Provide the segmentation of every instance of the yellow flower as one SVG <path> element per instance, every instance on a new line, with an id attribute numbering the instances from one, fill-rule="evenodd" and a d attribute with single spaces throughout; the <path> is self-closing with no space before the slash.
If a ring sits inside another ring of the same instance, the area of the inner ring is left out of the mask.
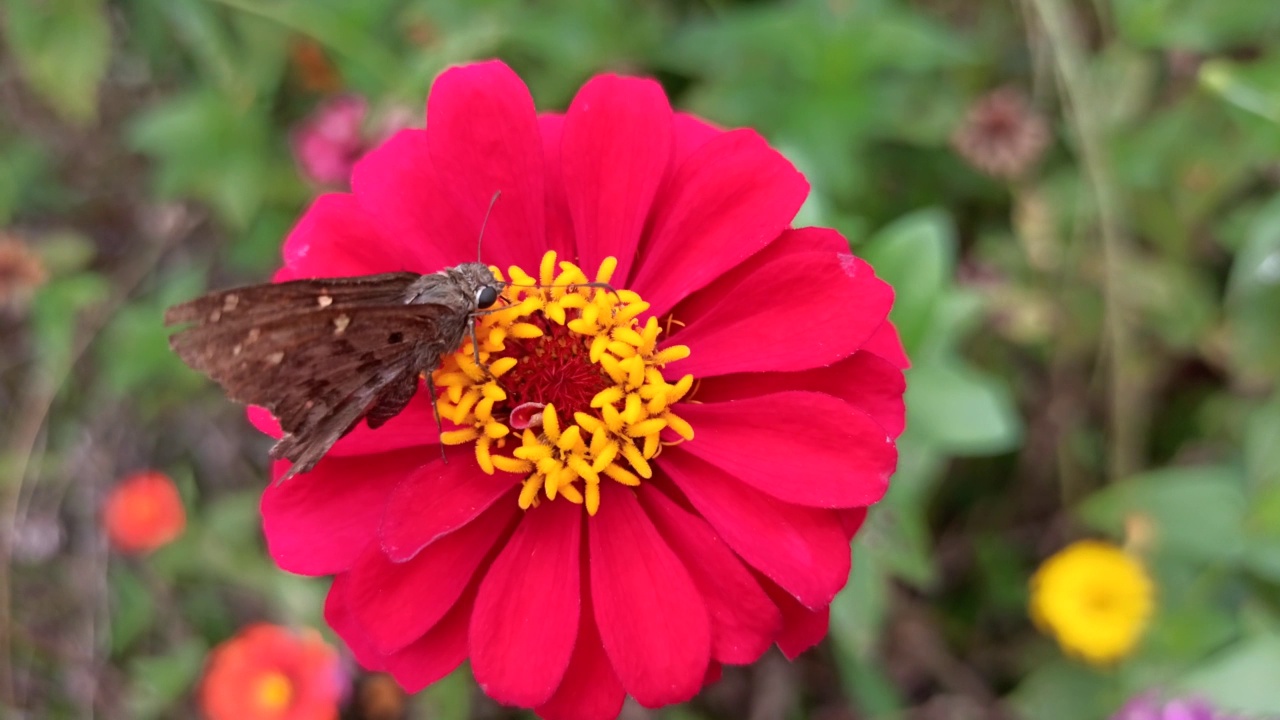
<path id="1" fill-rule="evenodd" d="M 1105 542 L 1085 540 L 1074 543 L 1046 560 L 1031 578 L 1030 615 L 1040 628 L 1055 638 L 1064 651 L 1096 665 L 1106 664 L 1123 658 L 1131 652 L 1145 631 L 1154 608 L 1154 585 L 1140 561 L 1120 548 Z"/>

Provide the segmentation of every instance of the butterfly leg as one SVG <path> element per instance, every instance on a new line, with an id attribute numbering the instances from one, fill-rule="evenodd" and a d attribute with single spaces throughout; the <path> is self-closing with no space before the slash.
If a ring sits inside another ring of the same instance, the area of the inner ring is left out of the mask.
<path id="1" fill-rule="evenodd" d="M 468 332 L 472 343 L 474 359 L 477 366 L 481 368 L 485 373 L 487 379 L 494 379 L 489 370 L 488 365 L 481 361 L 478 338 L 475 327 L 475 319 L 476 315 L 474 312 L 468 319 Z"/>

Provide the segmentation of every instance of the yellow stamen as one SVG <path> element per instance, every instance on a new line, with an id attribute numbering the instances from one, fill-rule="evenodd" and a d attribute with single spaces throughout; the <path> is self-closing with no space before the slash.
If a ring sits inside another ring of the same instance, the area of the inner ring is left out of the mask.
<path id="1" fill-rule="evenodd" d="M 634 487 L 653 476 L 651 461 L 661 451 L 663 431 L 691 441 L 694 429 L 672 411 L 693 389 L 694 377 L 687 375 L 672 383 L 664 374 L 665 365 L 689 357 L 688 347 L 674 344 L 658 350 L 660 339 L 673 321 L 664 324 L 657 317 L 640 318 L 651 306 L 631 290 L 581 286 L 590 282 L 610 283 L 619 265 L 615 258 L 605 258 L 591 280 L 583 270 L 549 252 L 544 255 L 534 276 L 515 266 L 507 270 L 512 283 L 504 290 L 508 307 L 476 318 L 477 349 L 469 339 L 433 373 L 441 416 L 462 427 L 442 433 L 442 443 L 456 445 L 475 441 L 477 462 L 486 473 L 503 472 L 523 476 L 518 503 L 524 510 L 558 498 L 582 505 L 591 516 L 600 509 L 602 481 Z M 513 407 L 533 402 L 543 407 L 519 433 L 509 423 Z M 560 362 L 569 362 L 570 374 L 529 382 L 541 372 L 560 373 Z"/>

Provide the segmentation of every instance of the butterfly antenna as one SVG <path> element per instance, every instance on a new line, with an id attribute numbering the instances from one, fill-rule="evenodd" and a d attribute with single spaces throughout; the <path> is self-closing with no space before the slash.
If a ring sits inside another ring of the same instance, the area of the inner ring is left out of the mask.
<path id="1" fill-rule="evenodd" d="M 499 189 L 493 195 L 485 214 L 480 231 L 477 243 L 477 263 L 481 262 L 481 246 L 485 230 L 493 208 L 501 193 Z"/>

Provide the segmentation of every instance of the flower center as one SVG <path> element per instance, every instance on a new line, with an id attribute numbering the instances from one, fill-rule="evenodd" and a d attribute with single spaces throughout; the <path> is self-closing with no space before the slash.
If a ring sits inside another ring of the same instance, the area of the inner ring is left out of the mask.
<path id="1" fill-rule="evenodd" d="M 607 287 L 617 261 L 606 257 L 592 283 L 580 268 L 548 252 L 541 261 L 537 280 L 513 265 L 504 298 L 508 306 L 478 317 L 476 325 L 480 362 L 469 338 L 457 353 L 448 356 L 431 378 L 438 388 L 438 413 L 462 428 L 444 432 L 442 442 L 452 445 L 474 442 L 480 467 L 490 474 L 497 470 L 525 476 L 519 502 L 523 509 L 559 497 L 584 505 L 591 516 L 598 510 L 603 479 L 634 487 L 653 475 L 648 461 L 660 452 L 662 431 L 669 428 L 683 440 L 693 440 L 693 428 L 670 410 L 693 386 L 692 374 L 668 384 L 662 371 L 666 364 L 689 356 L 686 345 L 656 349 L 662 329 L 656 316 L 641 324 L 637 318 L 650 307 L 635 292 Z"/>
<path id="2" fill-rule="evenodd" d="M 293 684 L 286 675 L 278 671 L 273 671 L 266 674 L 257 681 L 254 694 L 258 707 L 267 712 L 278 712 L 284 709 L 290 704 L 293 693 Z"/>

